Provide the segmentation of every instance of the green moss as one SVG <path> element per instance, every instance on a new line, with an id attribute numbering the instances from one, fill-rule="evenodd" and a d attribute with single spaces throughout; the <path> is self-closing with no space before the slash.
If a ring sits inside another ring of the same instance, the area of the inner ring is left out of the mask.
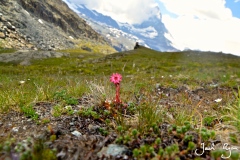
<path id="1" fill-rule="evenodd" d="M 12 53 L 16 51 L 15 49 L 9 48 L 11 49 L 5 48 L 1 48 L 0 46 L 0 54 L 3 53 Z"/>

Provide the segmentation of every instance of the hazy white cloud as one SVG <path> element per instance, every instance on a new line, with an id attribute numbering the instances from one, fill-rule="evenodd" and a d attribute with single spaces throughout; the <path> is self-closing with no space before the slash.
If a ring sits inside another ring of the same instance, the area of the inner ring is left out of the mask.
<path id="1" fill-rule="evenodd" d="M 145 20 L 147 19 L 154 14 L 156 14 L 156 10 L 152 9 L 158 4 L 153 0 L 147 0 L 149 1 L 143 0 L 123 0 L 119 1 L 107 0 L 69 0 L 77 4 L 84 4 L 90 8 L 92 8 L 106 15 L 111 15 L 112 18 L 116 19 L 121 22 L 136 23 L 140 23 Z"/>
<path id="2" fill-rule="evenodd" d="M 240 2 L 240 0 L 234 0 L 234 2 Z"/>
<path id="3" fill-rule="evenodd" d="M 193 1 L 185 0 L 181 0 L 179 3 L 179 0 L 161 0 L 169 11 L 177 15 L 178 16 L 174 18 L 167 15 L 163 15 L 163 21 L 166 27 L 169 31 L 173 38 L 172 40 L 175 46 L 180 49 L 185 49 L 185 48 L 219 52 L 220 51 L 227 53 L 231 53 L 240 56 L 240 39 L 239 41 L 240 33 L 239 29 L 240 25 L 240 19 L 233 17 L 230 9 L 226 8 L 224 0 L 191 0 Z"/>
<path id="4" fill-rule="evenodd" d="M 232 17 L 232 13 L 231 10 L 225 7 L 225 0 L 210 0 L 212 1 L 206 0 L 180 0 L 182 1 L 176 0 L 158 0 L 162 2 L 163 2 L 165 6 L 169 11 L 174 13 L 177 15 L 183 15 L 194 16 L 198 18 L 205 19 L 205 18 L 210 19 L 219 19 L 223 20 L 228 19 Z"/>

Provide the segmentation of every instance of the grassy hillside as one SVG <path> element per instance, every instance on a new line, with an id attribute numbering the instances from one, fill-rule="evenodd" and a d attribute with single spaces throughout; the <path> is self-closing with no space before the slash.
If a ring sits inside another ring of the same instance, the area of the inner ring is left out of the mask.
<path id="1" fill-rule="evenodd" d="M 62 51 L 70 53 L 70 57 L 48 59 L 35 61 L 29 66 L 22 66 L 15 64 L 0 63 L 0 109 L 1 117 L 6 117 L 14 112 L 33 120 L 35 125 L 44 127 L 49 130 L 48 124 L 54 127 L 51 117 L 60 118 L 67 116 L 74 117 L 78 116 L 100 121 L 104 124 L 104 129 L 99 131 L 103 136 L 111 135 L 112 131 L 118 136 L 112 143 L 123 144 L 128 147 L 131 152 L 129 157 L 144 158 L 174 159 L 181 156 L 190 159 L 188 154 L 193 154 L 195 149 L 201 147 L 201 142 L 210 145 L 210 140 L 217 140 L 230 145 L 240 147 L 240 98 L 240 57 L 219 53 L 186 51 L 170 53 L 154 51 L 144 47 L 135 50 L 106 55 L 77 50 L 68 50 Z M 107 102 L 115 98 L 115 87 L 109 80 L 111 74 L 116 72 L 122 74 L 121 91 L 120 95 L 122 102 L 121 106 L 125 112 L 113 103 Z M 51 111 L 48 118 L 43 118 L 38 111 L 39 103 L 51 103 Z M 0 137 L 2 156 L 6 156 L 4 148 L 12 136 L 10 128 L 6 136 Z M 216 158 L 224 152 L 229 153 L 225 150 L 207 152 L 201 156 L 205 158 L 209 155 Z M 24 134 L 20 139 L 16 138 L 9 147 L 30 135 Z M 79 103 L 86 96 L 91 99 L 85 103 Z M 66 105 L 76 109 L 66 109 Z M 32 158 L 36 152 L 30 151 Z M 5 120 L 1 119 L 0 124 L 4 124 Z M 116 107 L 112 111 L 108 106 Z M 145 142 L 149 139 L 153 139 L 149 143 Z M 167 129 L 161 128 L 167 124 Z M 57 153 L 51 152 L 53 157 Z M 104 115 L 107 109 L 108 116 Z M 240 155 L 234 152 L 235 157 Z M 174 143 L 169 139 L 175 139 Z M 192 157 L 201 157 L 196 155 Z"/>

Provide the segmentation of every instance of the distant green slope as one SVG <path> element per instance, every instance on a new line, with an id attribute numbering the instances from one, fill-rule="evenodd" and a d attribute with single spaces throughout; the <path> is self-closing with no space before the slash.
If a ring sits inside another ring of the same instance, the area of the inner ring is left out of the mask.
<path id="1" fill-rule="evenodd" d="M 206 82 L 210 83 L 214 81 L 231 86 L 237 86 L 240 82 L 240 57 L 221 53 L 203 52 L 188 51 L 184 52 L 159 52 L 141 46 L 139 49 L 128 51 L 111 54 L 106 56 L 102 54 L 91 53 L 75 50 L 66 50 L 72 55 L 68 58 L 63 58 L 40 60 L 33 62 L 33 65 L 29 66 L 10 65 L 2 64 L 0 67 L 1 69 L 0 74 L 30 74 L 34 75 L 37 73 L 54 75 L 57 74 L 69 75 L 73 74 L 75 75 L 94 76 L 109 75 L 114 72 L 118 72 L 128 77 L 134 76 L 136 80 L 140 80 L 152 78 L 157 78 L 173 85 L 180 83 L 182 83 L 187 80 L 196 83 Z M 170 82 L 174 79 L 174 82 Z M 168 81 L 169 77 L 171 80 Z"/>

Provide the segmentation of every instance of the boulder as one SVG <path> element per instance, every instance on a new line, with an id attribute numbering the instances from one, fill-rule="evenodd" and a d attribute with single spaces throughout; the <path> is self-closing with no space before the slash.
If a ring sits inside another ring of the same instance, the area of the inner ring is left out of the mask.
<path id="1" fill-rule="evenodd" d="M 21 62 L 20 61 L 20 65 L 24 66 L 28 66 L 32 64 L 30 63 L 29 59 L 26 59 L 24 60 Z"/>
<path id="2" fill-rule="evenodd" d="M 0 32 L 0 37 L 1 39 L 5 39 L 6 37 L 6 35 L 2 32 Z"/>
<path id="3" fill-rule="evenodd" d="M 80 48 L 89 52 L 92 52 L 92 49 L 86 46 L 83 46 Z"/>

